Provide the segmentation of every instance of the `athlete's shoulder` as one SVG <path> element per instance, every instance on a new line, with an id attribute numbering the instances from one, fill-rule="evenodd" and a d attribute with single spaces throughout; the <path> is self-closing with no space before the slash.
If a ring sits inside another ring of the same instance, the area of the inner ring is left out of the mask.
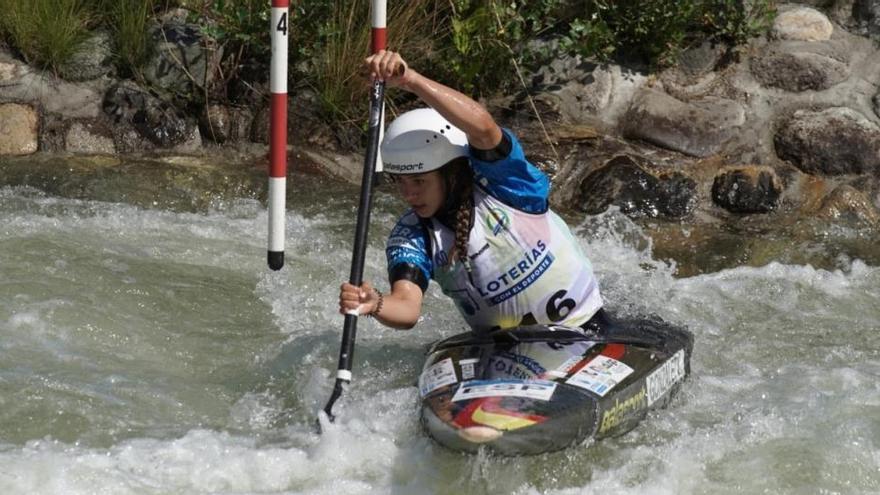
<path id="1" fill-rule="evenodd" d="M 426 234 L 426 230 L 421 220 L 413 210 L 409 210 L 400 217 L 389 235 L 389 245 L 396 243 L 399 244 L 407 244 L 415 240 L 423 240 Z"/>

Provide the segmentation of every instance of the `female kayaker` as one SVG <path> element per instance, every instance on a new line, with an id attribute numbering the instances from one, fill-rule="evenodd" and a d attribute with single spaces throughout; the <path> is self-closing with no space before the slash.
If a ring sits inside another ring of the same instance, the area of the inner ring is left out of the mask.
<path id="1" fill-rule="evenodd" d="M 406 112 L 390 123 L 380 148 L 385 172 L 393 176 L 402 199 L 411 207 L 398 221 L 388 239 L 386 251 L 390 290 L 384 294 L 365 281 L 359 288 L 345 282 L 340 289 L 339 312 L 373 316 L 386 326 L 404 329 L 414 327 L 421 313 L 423 298 L 431 279 L 436 281 L 446 296 L 451 297 L 473 331 L 481 332 L 532 324 L 559 324 L 572 327 L 583 326 L 594 317 L 601 317 L 602 298 L 591 265 L 563 220 L 548 208 L 549 178 L 527 160 L 516 136 L 509 130 L 500 128 L 485 108 L 472 99 L 411 69 L 397 52 L 382 51 L 367 58 L 364 64 L 372 77 L 413 93 L 429 107 Z"/>

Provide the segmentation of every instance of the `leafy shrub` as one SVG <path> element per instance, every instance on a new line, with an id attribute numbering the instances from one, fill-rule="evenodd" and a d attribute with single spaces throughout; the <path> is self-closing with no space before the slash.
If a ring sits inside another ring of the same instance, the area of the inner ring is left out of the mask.
<path id="1" fill-rule="evenodd" d="M 775 14 L 772 0 L 576 0 L 508 1 L 450 0 L 448 4 L 449 26 L 447 46 L 452 48 L 441 51 L 447 79 L 458 87 L 473 93 L 490 93 L 498 89 L 505 90 L 516 84 L 513 68 L 515 63 L 535 66 L 556 56 L 577 54 L 601 60 L 613 59 L 648 68 L 661 67 L 670 63 L 678 52 L 689 45 L 707 40 L 737 45 L 768 30 Z M 552 40 L 556 43 L 539 45 L 530 42 L 537 39 Z"/>
<path id="2" fill-rule="evenodd" d="M 271 52 L 271 43 L 269 29 L 271 12 L 270 3 L 265 0 L 189 0 L 181 4 L 193 13 L 190 17 L 190 21 L 200 24 L 202 33 L 210 37 L 224 53 L 221 63 L 221 73 L 212 96 L 223 99 L 237 100 L 250 93 L 249 89 L 267 79 Z"/>

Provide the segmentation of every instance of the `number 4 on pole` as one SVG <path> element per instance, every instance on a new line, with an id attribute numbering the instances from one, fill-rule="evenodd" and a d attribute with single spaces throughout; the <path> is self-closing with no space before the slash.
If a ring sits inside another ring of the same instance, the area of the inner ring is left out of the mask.
<path id="1" fill-rule="evenodd" d="M 272 0 L 272 10 L 270 30 L 271 46 L 270 89 L 271 94 L 270 111 L 268 229 L 268 245 L 267 258 L 268 266 L 273 270 L 279 270 L 283 267 L 284 259 L 287 159 L 287 77 L 288 55 L 288 18 L 289 0 Z"/>

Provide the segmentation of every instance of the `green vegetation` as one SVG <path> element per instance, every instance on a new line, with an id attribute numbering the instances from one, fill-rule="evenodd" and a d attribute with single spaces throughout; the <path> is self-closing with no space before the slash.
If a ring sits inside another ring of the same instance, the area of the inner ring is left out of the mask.
<path id="1" fill-rule="evenodd" d="M 577 54 L 599 60 L 614 60 L 651 71 L 672 64 L 681 50 L 708 40 L 734 48 L 768 29 L 776 11 L 772 0 L 408 0 L 389 3 L 388 46 L 403 53 L 416 67 L 427 67 L 436 78 L 476 96 L 515 90 L 520 84 L 515 68 L 533 69 L 558 56 Z M 244 103 L 265 91 L 270 55 L 268 24 L 270 12 L 268 0 L 0 0 L 0 35 L 30 63 L 55 71 L 68 59 L 92 29 L 108 29 L 113 35 L 117 72 L 124 77 L 136 77 L 148 56 L 147 28 L 156 18 L 172 8 L 186 8 L 190 22 L 195 22 L 223 54 L 218 81 L 208 94 L 210 98 Z M 294 0 L 291 9 L 289 39 L 291 89 L 311 88 L 328 120 L 336 125 L 362 125 L 366 85 L 359 73 L 360 61 L 367 55 L 369 35 L 369 0 Z M 407 98 L 392 92 L 391 98 Z"/>
<path id="2" fill-rule="evenodd" d="M 138 77 L 139 71 L 150 55 L 147 34 L 148 23 L 153 12 L 154 6 L 154 0 L 107 0 L 108 6 L 107 13 L 109 22 L 108 23 L 113 35 L 115 50 L 114 59 L 120 75 L 124 77 Z"/>
<path id="3" fill-rule="evenodd" d="M 0 31 L 19 52 L 26 62 L 39 67 L 55 71 L 74 54 L 77 48 L 89 35 L 95 19 L 91 4 L 85 0 L 0 0 Z"/>

